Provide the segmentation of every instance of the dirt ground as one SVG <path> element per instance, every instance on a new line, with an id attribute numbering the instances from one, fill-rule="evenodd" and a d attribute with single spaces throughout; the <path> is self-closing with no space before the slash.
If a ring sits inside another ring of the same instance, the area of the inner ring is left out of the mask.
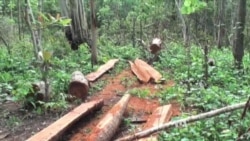
<path id="1" fill-rule="evenodd" d="M 100 98 L 104 99 L 104 106 L 101 110 L 89 115 L 85 118 L 81 120 L 68 131 L 67 131 L 65 135 L 61 137 L 61 141 L 68 140 L 72 141 L 85 140 L 91 133 L 92 129 L 97 125 L 99 121 L 105 114 L 122 96 L 126 91 L 135 88 L 142 89 L 146 89 L 150 91 L 150 95 L 146 97 L 142 98 L 132 95 L 128 104 L 124 117 L 132 121 L 136 120 L 141 121 L 146 120 L 147 118 L 160 104 L 155 94 L 160 90 L 157 85 L 152 83 L 144 84 L 140 83 L 137 79 L 133 74 L 130 69 L 126 69 L 116 76 L 114 76 L 107 74 L 102 77 L 97 81 L 104 80 L 106 84 L 102 90 L 94 94 L 90 95 L 87 99 L 87 101 L 95 100 Z M 9 141 L 22 141 L 28 138 L 35 133 L 39 131 L 50 124 L 69 111 L 71 109 L 68 109 L 60 113 L 48 113 L 45 115 L 40 116 L 20 109 L 19 105 L 15 103 L 5 103 L 0 105 L 0 140 Z M 118 130 L 115 138 L 143 129 L 143 124 L 127 124 L 123 121 L 122 124 Z M 172 103 L 174 115 L 180 115 L 180 109 L 178 103 Z M 167 81 L 163 84 L 161 84 L 161 88 L 165 88 L 170 87 L 174 85 L 174 81 Z"/>
<path id="2" fill-rule="evenodd" d="M 138 82 L 136 78 L 130 70 L 125 70 L 118 75 L 112 78 L 112 77 L 107 79 L 108 83 L 101 91 L 95 94 L 89 98 L 89 101 L 99 99 L 101 98 L 104 99 L 104 106 L 101 111 L 95 114 L 89 116 L 88 118 L 81 121 L 68 132 L 66 136 L 62 137 L 62 140 L 78 141 L 82 141 L 86 140 L 91 133 L 92 129 L 94 129 L 100 120 L 105 114 L 122 96 L 127 90 L 135 88 L 142 89 L 146 89 L 150 91 L 150 95 L 145 98 L 140 98 L 136 96 L 132 95 L 129 101 L 128 106 L 125 112 L 124 117 L 131 120 L 131 121 L 136 120 L 141 121 L 146 120 L 148 116 L 152 114 L 155 109 L 160 106 L 160 104 L 157 98 L 154 98 L 156 93 L 160 90 L 155 84 L 147 83 L 149 84 L 142 84 Z M 123 135 L 131 133 L 137 131 L 141 130 L 143 128 L 143 124 L 131 124 L 127 125 L 123 122 L 118 130 L 115 138 L 120 137 Z M 175 116 L 179 115 L 180 113 L 179 105 L 176 103 L 172 103 L 173 108 L 172 111 Z M 170 87 L 174 85 L 174 81 L 169 81 L 164 84 L 160 85 L 165 88 Z M 124 85 L 124 81 L 135 80 L 132 85 L 128 86 Z"/>
<path id="3" fill-rule="evenodd" d="M 63 115 L 68 112 L 66 109 L 65 111 L 58 113 L 59 112 L 53 113 L 48 113 L 45 115 L 38 115 L 34 113 L 23 110 L 19 104 L 12 102 L 8 102 L 0 104 L 0 141 L 23 141 L 30 137 L 33 133 L 34 134 L 49 125 Z"/>

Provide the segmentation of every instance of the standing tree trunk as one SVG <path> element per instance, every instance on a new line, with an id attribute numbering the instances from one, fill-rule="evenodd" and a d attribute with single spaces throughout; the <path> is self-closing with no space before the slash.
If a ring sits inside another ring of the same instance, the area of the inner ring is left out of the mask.
<path id="1" fill-rule="evenodd" d="M 92 37 L 91 52 L 91 59 L 92 65 L 95 64 L 97 64 L 97 49 L 96 44 L 97 36 L 96 25 L 97 23 L 95 11 L 95 0 L 90 0 L 91 16 L 91 34 L 92 32 L 91 37 L 92 35 L 91 39 Z"/>
<path id="2" fill-rule="evenodd" d="M 21 40 L 21 12 L 22 14 L 21 7 L 21 0 L 18 0 L 18 4 L 17 2 L 18 8 L 18 30 L 19 40 Z"/>
<path id="3" fill-rule="evenodd" d="M 244 54 L 244 32 L 243 34 L 245 24 L 246 10 L 246 0 L 239 0 L 238 3 L 237 20 L 235 25 L 236 27 L 235 33 L 235 37 L 234 41 L 233 48 L 234 64 L 237 69 L 241 69 L 242 67 L 242 61 Z"/>
<path id="4" fill-rule="evenodd" d="M 37 31 L 38 37 L 41 43 L 39 44 L 42 44 L 42 27 L 41 26 L 43 21 L 39 21 L 42 22 L 38 24 L 41 24 L 36 28 L 38 28 Z M 38 12 L 41 13 L 43 12 L 43 0 L 39 0 L 38 3 Z M 39 16 L 40 16 L 40 15 L 39 14 Z"/>
<path id="5" fill-rule="evenodd" d="M 85 9 L 83 0 L 60 0 L 61 8 L 62 12 L 62 16 L 66 16 L 64 17 L 69 18 L 73 21 L 71 21 L 71 26 L 67 27 L 65 33 L 68 40 L 71 46 L 72 51 L 73 50 L 77 50 L 78 49 L 80 44 L 85 43 L 87 43 L 91 48 L 91 42 L 89 36 L 87 21 Z"/>
<path id="6" fill-rule="evenodd" d="M 180 7 L 181 7 L 181 1 L 177 2 L 179 1 L 175 0 L 175 2 L 179 16 L 181 20 L 182 24 L 182 31 L 183 35 L 184 45 L 187 46 L 188 42 L 188 34 L 187 31 L 188 33 L 188 28 L 183 15 L 182 15 Z"/>
<path id="7" fill-rule="evenodd" d="M 25 0 L 26 8 L 25 7 L 26 13 L 25 11 L 26 15 L 26 22 L 31 33 L 34 49 L 34 55 L 36 58 L 37 59 L 39 58 L 38 53 L 39 52 L 42 50 L 41 43 L 41 41 L 39 37 L 38 29 L 33 28 L 34 24 L 33 26 L 33 23 L 36 23 L 32 10 L 30 5 L 30 1 L 29 0 Z"/>
<path id="8" fill-rule="evenodd" d="M 224 19 L 225 13 L 224 15 L 225 11 L 225 0 L 221 0 L 219 1 L 218 16 L 218 31 L 217 46 L 220 50 L 222 48 L 223 44 L 223 42 L 225 34 L 225 26 Z"/>
<path id="9" fill-rule="evenodd" d="M 132 22 L 132 30 L 133 28 L 132 33 L 132 43 L 133 47 L 135 47 L 136 43 L 135 35 L 136 37 L 135 33 L 136 34 L 135 28 L 136 24 L 136 19 L 137 18 L 133 17 Z M 140 39 L 141 39 L 141 38 L 140 37 Z"/>

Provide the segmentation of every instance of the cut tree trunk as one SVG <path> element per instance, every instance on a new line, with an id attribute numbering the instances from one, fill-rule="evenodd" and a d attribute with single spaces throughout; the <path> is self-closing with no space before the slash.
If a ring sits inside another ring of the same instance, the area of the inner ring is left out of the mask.
<path id="1" fill-rule="evenodd" d="M 104 73 L 114 67 L 115 63 L 116 63 L 120 60 L 118 59 L 112 59 L 110 60 L 106 63 L 104 65 L 100 66 L 96 72 L 93 72 L 87 75 L 86 78 L 89 80 L 87 81 L 92 81 L 90 82 L 94 81 L 104 74 Z"/>
<path id="2" fill-rule="evenodd" d="M 161 39 L 157 38 L 154 38 L 151 43 L 150 48 L 149 48 L 151 53 L 153 54 L 153 57 L 148 60 L 148 64 L 152 64 L 154 61 L 158 61 L 159 59 L 159 54 L 162 47 L 161 46 L 162 42 Z"/>
<path id="3" fill-rule="evenodd" d="M 148 136 L 158 131 L 164 130 L 171 127 L 177 127 L 188 124 L 189 123 L 201 120 L 206 118 L 210 118 L 216 116 L 220 114 L 223 114 L 227 112 L 231 112 L 238 109 L 242 108 L 246 106 L 246 105 L 245 101 L 244 103 L 241 103 L 225 107 L 208 112 L 193 116 L 188 117 L 180 120 L 174 121 L 161 125 L 157 127 L 153 127 L 140 132 L 117 139 L 114 141 L 130 141 L 136 139 L 137 139 Z M 247 106 L 249 106 L 248 104 Z"/>
<path id="4" fill-rule="evenodd" d="M 91 112 L 101 108 L 102 107 L 104 103 L 103 100 L 97 100 L 99 101 L 94 101 L 86 103 L 84 103 L 74 109 L 67 114 L 60 118 L 60 119 L 53 123 L 49 126 L 45 128 L 41 131 L 26 140 L 28 141 L 55 141 L 59 139 L 60 137 L 71 125 L 84 116 L 85 116 Z"/>
<path id="5" fill-rule="evenodd" d="M 161 46 L 162 42 L 161 39 L 157 38 L 154 38 L 152 41 L 151 45 L 150 46 L 150 50 L 152 54 L 156 54 L 161 50 Z"/>
<path id="6" fill-rule="evenodd" d="M 162 76 L 160 73 L 151 66 L 145 62 L 139 59 L 137 59 L 133 62 L 129 62 L 132 70 L 134 74 L 138 77 L 138 79 L 144 83 L 148 83 L 151 78 L 155 81 L 153 82 L 159 82 L 161 80 Z"/>
<path id="7" fill-rule="evenodd" d="M 127 94 L 125 95 L 124 95 L 120 101 L 114 106 L 112 108 L 99 123 L 96 127 L 93 132 L 89 137 L 87 140 L 92 141 L 107 141 L 111 140 L 111 139 L 116 132 L 119 125 L 121 121 L 126 108 L 131 95 Z"/>
<path id="8" fill-rule="evenodd" d="M 32 85 L 33 90 L 35 99 L 37 100 L 44 101 L 46 96 L 45 96 L 46 94 L 45 83 L 44 81 L 40 81 L 38 82 L 34 82 Z M 51 90 L 49 86 L 48 93 L 48 99 L 50 96 Z"/>
<path id="9" fill-rule="evenodd" d="M 169 105 L 162 106 L 157 108 L 148 119 L 147 122 L 143 128 L 144 130 L 147 129 L 154 127 L 156 127 L 162 125 L 166 122 L 167 122 L 171 119 L 172 115 L 173 114 L 171 110 L 172 106 L 171 104 Z M 139 141 L 157 141 L 157 135 L 152 135 L 152 136 L 145 138 L 140 139 Z"/>
<path id="10" fill-rule="evenodd" d="M 78 98 L 81 98 L 83 100 L 87 97 L 89 88 L 89 83 L 88 81 L 80 71 L 76 71 L 72 73 L 71 80 L 69 86 L 69 94 L 70 94 Z"/>
<path id="11" fill-rule="evenodd" d="M 131 68 L 131 69 L 135 75 L 136 75 L 138 79 L 144 83 L 145 83 L 149 82 L 150 78 L 150 75 L 145 71 L 147 70 L 141 69 L 139 68 L 141 67 L 136 66 L 135 63 L 134 63 L 130 61 L 129 61 Z"/>
<path id="12" fill-rule="evenodd" d="M 172 113 L 171 109 L 172 107 L 171 103 L 170 105 L 168 105 L 162 106 L 157 108 L 148 119 L 147 121 L 148 121 L 144 127 L 143 128 L 143 129 L 147 129 L 152 127 L 156 127 L 157 126 L 162 125 L 166 122 L 167 122 L 171 119 Z"/>

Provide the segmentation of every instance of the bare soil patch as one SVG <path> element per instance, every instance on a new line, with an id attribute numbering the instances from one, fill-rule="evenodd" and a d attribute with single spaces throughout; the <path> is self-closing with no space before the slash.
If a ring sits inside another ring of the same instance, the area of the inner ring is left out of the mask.
<path id="1" fill-rule="evenodd" d="M 7 103 L 2 103 L 0 106 L 0 141 L 23 141 L 30 137 L 33 134 L 48 126 L 50 124 L 55 121 L 60 117 L 67 113 L 69 109 L 61 112 L 51 112 L 44 115 L 39 115 L 33 112 L 29 111 L 27 111 L 21 108 L 20 104 L 12 102 L 5 102 Z"/>
<path id="2" fill-rule="evenodd" d="M 127 90 L 135 88 L 142 89 L 148 89 L 150 92 L 150 96 L 154 96 L 160 89 L 156 88 L 156 84 L 149 84 L 151 83 L 144 84 L 140 83 L 129 69 L 123 71 L 118 75 L 112 78 L 102 78 L 108 81 L 106 86 L 99 92 L 88 98 L 88 100 L 104 99 L 104 106 L 100 112 L 88 116 L 88 118 L 80 121 L 78 125 L 74 126 L 62 140 L 68 140 L 72 141 L 85 140 L 89 136 L 100 120 L 105 114 L 121 97 Z M 152 114 L 155 109 L 160 106 L 159 100 L 151 97 L 144 98 L 140 98 L 136 96 L 132 96 L 129 102 L 124 116 L 132 121 L 132 120 L 137 121 L 135 120 L 141 121 L 146 120 L 148 116 Z M 134 127 L 131 131 L 126 123 L 122 123 L 117 133 L 115 138 L 127 134 L 137 131 L 141 130 L 144 124 L 129 124 Z M 180 113 L 179 105 L 177 103 L 173 103 L 173 111 L 174 115 L 179 115 Z M 165 88 L 173 86 L 174 82 L 172 80 L 161 85 Z M 129 86 L 124 85 L 124 81 L 136 80 Z"/>

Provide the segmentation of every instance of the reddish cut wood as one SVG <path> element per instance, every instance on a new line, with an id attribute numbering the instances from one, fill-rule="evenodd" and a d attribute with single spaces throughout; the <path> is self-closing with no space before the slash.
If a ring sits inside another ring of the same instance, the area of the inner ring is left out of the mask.
<path id="1" fill-rule="evenodd" d="M 92 141 L 107 141 L 111 140 L 111 139 L 116 132 L 117 129 L 121 121 L 126 108 L 131 95 L 127 94 L 125 95 L 124 95 L 120 101 L 114 105 L 110 111 L 105 115 L 95 128 L 90 136 L 85 140 Z"/>
<path id="2" fill-rule="evenodd" d="M 74 109 L 62 117 L 58 120 L 42 130 L 28 139 L 26 140 L 29 141 L 54 141 L 58 140 L 63 133 L 73 124 L 78 120 L 92 111 L 99 109 L 103 106 L 103 100 L 96 100 L 98 101 L 87 102 L 89 103 L 84 103 Z"/>
<path id="3" fill-rule="evenodd" d="M 171 104 L 169 105 L 162 106 L 157 108 L 148 119 L 147 122 L 143 128 L 143 130 L 162 125 L 167 122 L 170 121 L 170 120 L 172 116 L 172 109 L 171 111 L 172 106 Z M 140 139 L 139 141 L 157 141 L 157 137 L 156 135 L 152 135 L 152 136 L 145 138 Z"/>
<path id="4" fill-rule="evenodd" d="M 112 59 L 110 60 L 106 63 L 104 65 L 100 66 L 96 72 L 93 72 L 87 75 L 86 78 L 90 81 L 92 81 L 90 82 L 94 81 L 104 74 L 104 73 L 114 67 L 115 63 L 116 63 L 120 60 L 118 59 Z"/>
<path id="5" fill-rule="evenodd" d="M 147 64 L 147 63 L 140 59 L 137 59 L 133 62 L 135 63 L 129 62 L 130 63 L 131 69 L 140 81 L 145 82 L 143 83 L 148 83 L 151 78 L 156 82 L 160 81 L 162 77 L 162 75 L 156 70 L 151 66 Z"/>
<path id="6" fill-rule="evenodd" d="M 162 125 L 167 122 L 170 121 L 170 120 L 172 116 L 172 112 L 171 110 L 172 106 L 170 103 L 169 105 L 165 105 L 157 108 L 148 119 L 147 122 L 143 128 L 144 130 L 149 128 L 157 126 Z"/>
<path id="7" fill-rule="evenodd" d="M 151 78 L 154 78 L 152 79 L 156 82 L 160 81 L 160 80 L 162 77 L 162 75 L 156 70 L 151 66 L 142 60 L 141 59 L 137 59 L 134 61 L 136 65 L 141 67 L 141 69 L 145 69 L 147 71 Z"/>
<path id="8" fill-rule="evenodd" d="M 131 68 L 131 69 L 135 75 L 136 75 L 138 79 L 144 83 L 150 82 L 149 81 L 151 76 L 150 75 L 146 70 L 140 67 L 140 64 L 139 66 L 130 61 L 129 61 Z"/>
<path id="9" fill-rule="evenodd" d="M 82 99 L 83 100 L 87 97 L 89 88 L 89 85 L 88 81 L 80 71 L 76 71 L 72 73 L 71 80 L 69 86 L 69 94 L 73 95 L 74 96 Z"/>

